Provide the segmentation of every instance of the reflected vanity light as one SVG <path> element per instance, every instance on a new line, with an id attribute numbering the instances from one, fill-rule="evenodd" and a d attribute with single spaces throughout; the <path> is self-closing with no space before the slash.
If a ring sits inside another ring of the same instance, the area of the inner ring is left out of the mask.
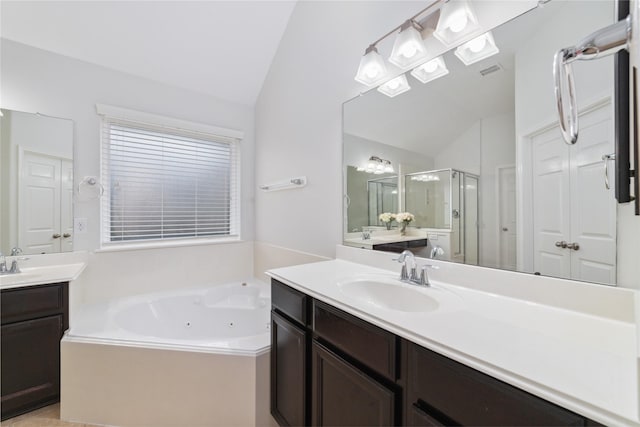
<path id="1" fill-rule="evenodd" d="M 368 86 L 375 86 L 383 82 L 387 77 L 387 70 L 385 62 L 381 55 L 377 52 L 376 46 L 372 45 L 368 47 L 360 61 L 359 67 L 355 79 L 358 82 Z"/>
<path id="2" fill-rule="evenodd" d="M 430 174 L 424 174 L 422 175 L 413 176 L 412 175 L 411 180 L 415 181 L 428 182 L 440 181 L 440 177 L 436 175 Z"/>
<path id="3" fill-rule="evenodd" d="M 394 97 L 407 91 L 411 89 L 410 88 L 406 76 L 403 74 L 388 81 L 377 88 L 378 91 L 390 97 Z"/>
<path id="4" fill-rule="evenodd" d="M 499 53 L 499 50 L 490 31 L 473 39 L 458 47 L 454 52 L 457 57 L 467 66 Z"/>
<path id="5" fill-rule="evenodd" d="M 391 161 L 377 157 L 378 156 L 371 156 L 365 166 L 357 167 L 357 171 L 376 174 L 393 173 L 394 169 L 391 163 Z"/>
<path id="6" fill-rule="evenodd" d="M 427 57 L 428 53 L 420 32 L 421 28 L 414 20 L 407 20 L 401 27 L 400 31 L 396 37 L 390 57 L 389 61 L 403 70 L 407 70 L 424 61 Z"/>
<path id="7" fill-rule="evenodd" d="M 449 72 L 443 59 L 442 56 L 440 56 L 429 61 L 417 67 L 411 71 L 411 75 L 415 78 L 422 83 L 427 83 L 440 77 L 447 75 Z"/>
<path id="8" fill-rule="evenodd" d="M 470 4 L 465 0 L 450 0 L 441 7 L 440 17 L 436 29 L 432 35 L 447 47 L 452 47 L 464 39 L 468 39 L 472 35 L 480 33 L 482 29 Z"/>

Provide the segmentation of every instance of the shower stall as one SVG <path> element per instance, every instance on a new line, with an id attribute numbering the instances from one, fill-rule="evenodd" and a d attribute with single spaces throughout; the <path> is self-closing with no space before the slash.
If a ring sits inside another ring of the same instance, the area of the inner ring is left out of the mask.
<path id="1" fill-rule="evenodd" d="M 470 173 L 450 168 L 405 174 L 404 189 L 405 210 L 415 215 L 414 226 L 427 229 L 430 237 L 430 246 L 440 246 L 445 252 L 444 258 L 458 262 L 477 265 L 479 260 L 478 201 L 479 176 Z"/>

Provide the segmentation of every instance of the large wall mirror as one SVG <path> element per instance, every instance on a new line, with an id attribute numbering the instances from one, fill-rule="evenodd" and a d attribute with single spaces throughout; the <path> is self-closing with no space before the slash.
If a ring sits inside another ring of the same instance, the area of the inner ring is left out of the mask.
<path id="1" fill-rule="evenodd" d="M 73 251 L 73 144 L 74 126 L 73 121 L 44 115 L 2 109 L 0 121 L 0 251 L 6 255 L 11 255 L 14 248 L 20 248 L 23 254 L 40 254 Z"/>
<path id="2" fill-rule="evenodd" d="M 344 103 L 344 244 L 371 249 L 394 242 L 398 251 L 407 248 L 422 256 L 470 264 L 613 285 L 617 281 L 616 236 L 626 231 L 617 228 L 617 205 L 612 181 L 605 187 L 604 172 L 606 157 L 614 152 L 614 57 L 586 63 L 574 63 L 582 132 L 579 143 L 571 147 L 562 141 L 554 101 L 552 62 L 555 51 L 570 45 L 595 30 L 614 22 L 614 1 L 574 1 L 552 0 L 492 30 L 499 53 L 466 67 L 451 50 L 442 56 L 450 73 L 424 84 L 407 74 L 411 90 L 391 98 L 374 89 Z M 390 230 L 379 218 L 381 213 L 407 211 L 416 217 L 401 237 L 398 224 L 393 222 Z M 388 169 L 366 169 L 370 158 L 382 159 Z M 610 175 L 615 164 L 607 163 Z"/>

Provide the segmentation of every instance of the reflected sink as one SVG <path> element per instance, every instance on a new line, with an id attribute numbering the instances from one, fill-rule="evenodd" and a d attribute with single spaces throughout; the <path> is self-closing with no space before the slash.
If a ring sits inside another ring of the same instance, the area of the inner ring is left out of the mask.
<path id="1" fill-rule="evenodd" d="M 436 310 L 439 305 L 437 300 L 427 295 L 418 288 L 413 288 L 412 285 L 407 285 L 397 281 L 372 279 L 357 279 L 341 282 L 338 285 L 342 293 L 354 299 L 359 300 L 378 307 L 393 310 L 407 312 L 428 312 Z"/>

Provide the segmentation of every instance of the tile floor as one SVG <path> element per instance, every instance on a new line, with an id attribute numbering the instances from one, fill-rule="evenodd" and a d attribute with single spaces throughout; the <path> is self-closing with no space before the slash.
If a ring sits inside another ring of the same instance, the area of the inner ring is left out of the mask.
<path id="1" fill-rule="evenodd" d="M 92 425 L 88 424 L 66 422 L 60 420 L 60 403 L 48 406 L 39 409 L 1 422 L 0 425 L 3 427 L 92 427 Z"/>

